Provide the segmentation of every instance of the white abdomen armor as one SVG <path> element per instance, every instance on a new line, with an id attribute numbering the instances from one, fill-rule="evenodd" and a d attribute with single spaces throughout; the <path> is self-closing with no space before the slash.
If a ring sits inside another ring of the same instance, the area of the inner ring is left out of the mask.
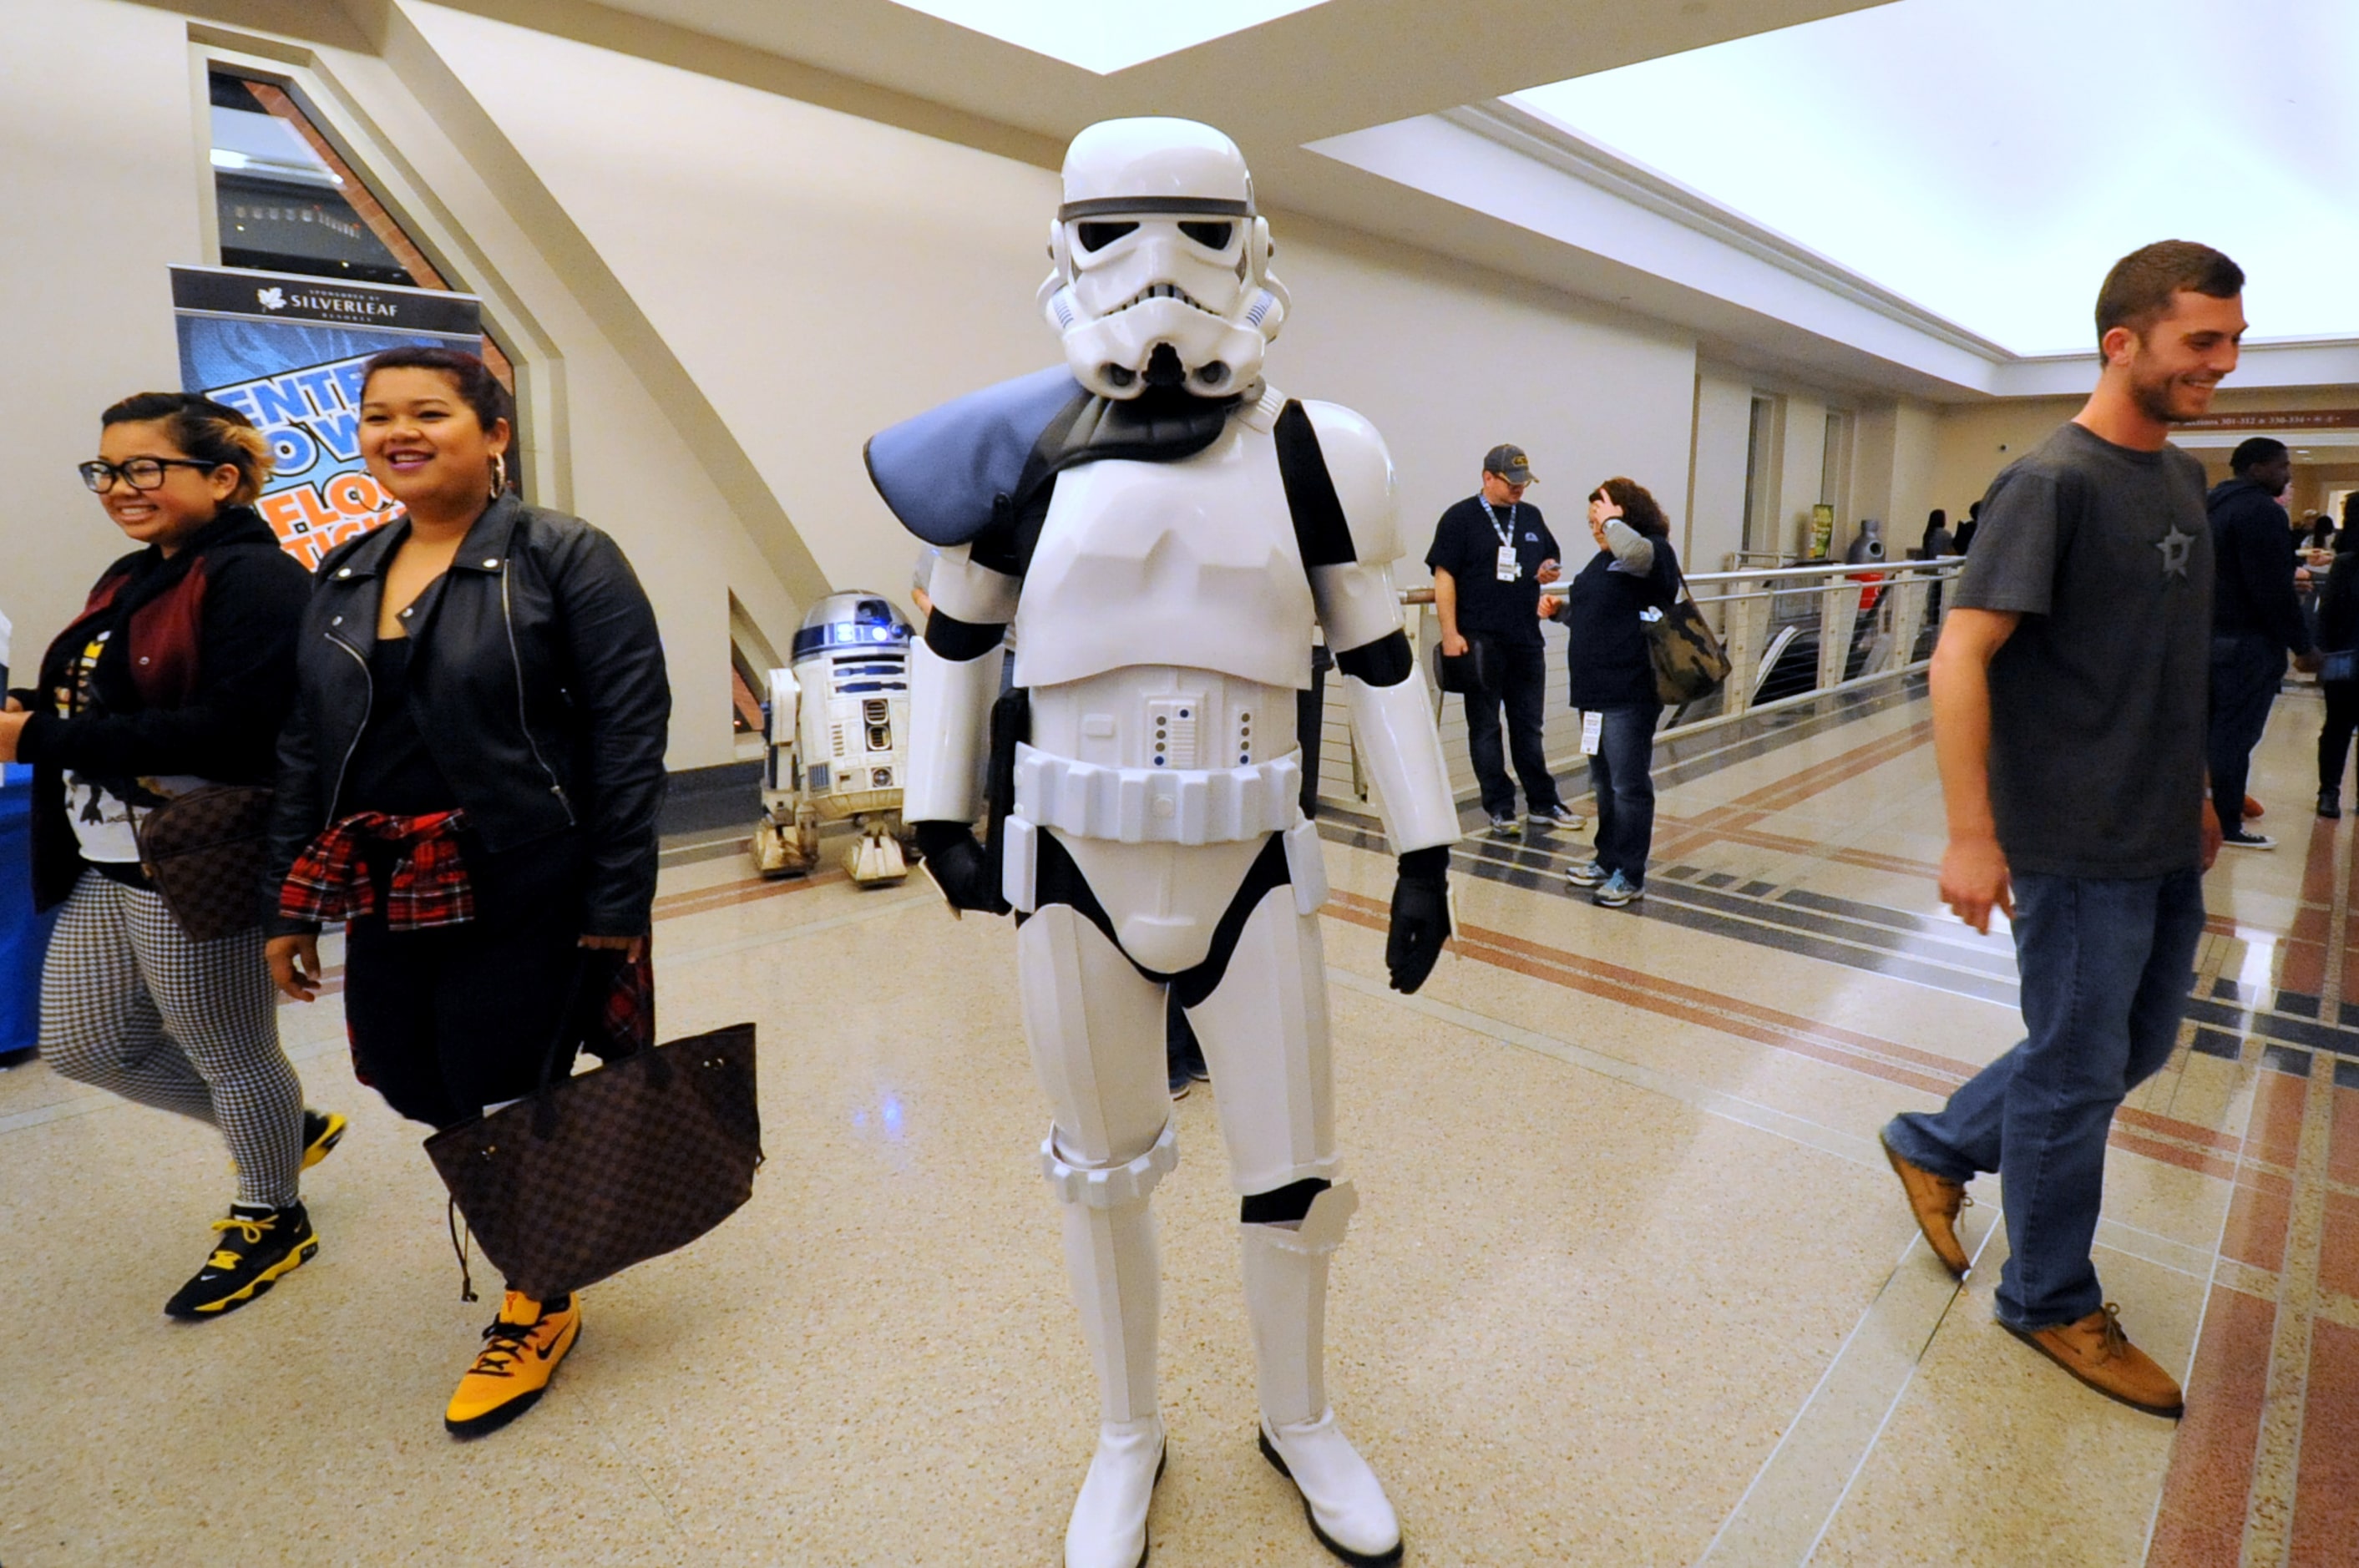
<path id="1" fill-rule="evenodd" d="M 1314 608 L 1269 432 L 1234 418 L 1209 449 L 1179 463 L 1103 460 L 1060 474 L 1047 518 L 1027 572 L 1016 621 L 1016 681 L 1040 698 L 1046 690 L 1132 666 L 1153 665 L 1213 672 L 1268 687 L 1299 690 L 1309 687 Z"/>

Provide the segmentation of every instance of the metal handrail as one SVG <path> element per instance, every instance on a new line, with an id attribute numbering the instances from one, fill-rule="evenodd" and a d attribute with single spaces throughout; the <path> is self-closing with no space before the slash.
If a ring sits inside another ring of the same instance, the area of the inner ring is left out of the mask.
<path id="1" fill-rule="evenodd" d="M 1916 651 L 1935 633 L 1951 597 L 1941 586 L 1955 578 L 1965 558 L 1953 554 L 1934 559 L 1859 562 L 1821 561 L 1688 575 L 1686 581 L 1732 661 L 1730 676 L 1705 713 L 1684 709 L 1662 736 L 1676 736 L 1738 721 L 1748 713 L 1782 709 L 1835 691 L 1865 687 L 1918 673 L 1927 667 Z M 1815 626 L 1816 668 L 1808 689 L 1756 702 L 1782 659 Z M 1321 793 L 1343 805 L 1367 798 L 1353 740 L 1344 730 L 1337 759 L 1345 774 Z M 1439 635 L 1430 586 L 1399 591 L 1400 603 L 1410 607 L 1410 637 L 1421 647 Z M 1862 611 L 1870 588 L 1877 590 L 1872 608 Z M 1552 768 L 1579 760 L 1549 757 Z"/>

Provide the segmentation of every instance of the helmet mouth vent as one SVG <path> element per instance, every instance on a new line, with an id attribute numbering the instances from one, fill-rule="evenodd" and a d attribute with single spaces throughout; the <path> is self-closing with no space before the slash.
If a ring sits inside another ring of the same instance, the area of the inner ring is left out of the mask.
<path id="1" fill-rule="evenodd" d="M 1107 313 L 1111 315 L 1161 299 L 1174 299 L 1192 309 L 1211 314 L 1218 314 L 1175 283 L 1166 281 L 1150 284 Z"/>
<path id="2" fill-rule="evenodd" d="M 1144 373 L 1147 384 L 1152 387 L 1183 387 L 1187 379 L 1187 373 L 1174 346 L 1168 343 L 1159 343 L 1154 346 Z"/>

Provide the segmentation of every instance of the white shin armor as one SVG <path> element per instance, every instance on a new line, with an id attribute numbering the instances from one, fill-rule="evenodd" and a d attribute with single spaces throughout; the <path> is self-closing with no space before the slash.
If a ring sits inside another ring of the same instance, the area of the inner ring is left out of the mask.
<path id="1" fill-rule="evenodd" d="M 1245 1287 L 1254 1341 L 1257 1390 L 1262 1412 L 1272 1423 L 1286 1424 L 1315 1420 L 1328 1405 L 1323 1375 L 1325 1300 L 1331 1255 L 1342 1245 L 1348 1220 L 1357 1204 L 1356 1189 L 1347 1181 L 1320 1191 L 1299 1225 L 1240 1225 Z"/>
<path id="2" fill-rule="evenodd" d="M 1146 1555 L 1146 1520 L 1163 1459 L 1165 1435 L 1157 1397 L 1159 1265 L 1149 1195 L 1177 1162 L 1176 1130 L 1168 1123 L 1148 1151 L 1117 1167 L 1074 1166 L 1059 1152 L 1054 1132 L 1042 1143 L 1042 1171 L 1060 1201 L 1063 1238 L 1074 1296 L 1098 1379 L 1102 1410 L 1095 1452 L 1067 1526 L 1065 1568 L 1134 1568 Z"/>
<path id="3" fill-rule="evenodd" d="M 1152 1147 L 1138 1158 L 1111 1169 L 1071 1165 L 1058 1151 L 1053 1131 L 1041 1149 L 1042 1171 L 1060 1201 L 1065 1249 L 1084 1333 L 1099 1377 L 1102 1421 L 1127 1423 L 1157 1414 L 1157 1349 L 1159 1283 L 1155 1229 L 1148 1197 L 1162 1177 L 1177 1165 L 1176 1129 L 1168 1124 Z"/>

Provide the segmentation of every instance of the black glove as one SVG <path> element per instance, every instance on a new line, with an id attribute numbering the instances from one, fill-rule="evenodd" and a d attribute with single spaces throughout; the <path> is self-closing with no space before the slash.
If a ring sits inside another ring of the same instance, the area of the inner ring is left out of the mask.
<path id="1" fill-rule="evenodd" d="M 1430 975 L 1451 931 L 1447 900 L 1448 846 L 1435 846 L 1402 855 L 1391 905 L 1386 959 L 1393 989 L 1413 995 Z"/>
<path id="2" fill-rule="evenodd" d="M 924 867 L 953 909 L 1001 915 L 1010 910 L 1002 892 L 1003 879 L 999 856 L 978 842 L 969 823 L 927 821 L 912 824 Z"/>

